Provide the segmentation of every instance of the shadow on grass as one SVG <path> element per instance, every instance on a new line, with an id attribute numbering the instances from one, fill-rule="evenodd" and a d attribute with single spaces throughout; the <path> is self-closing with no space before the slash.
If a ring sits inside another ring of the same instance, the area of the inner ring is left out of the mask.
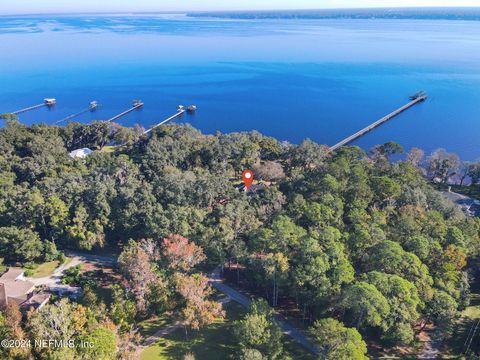
<path id="1" fill-rule="evenodd" d="M 225 305 L 226 314 L 226 318 L 198 331 L 188 331 L 188 335 L 186 338 L 184 328 L 178 329 L 160 340 L 154 345 L 146 349 L 141 356 L 141 360 L 152 360 L 183 359 L 184 355 L 188 353 L 193 353 L 196 360 L 223 360 L 234 359 L 235 355 L 238 351 L 237 342 L 233 334 L 233 322 L 242 318 L 246 311 L 242 306 L 234 302 L 231 302 Z M 317 358 L 314 355 L 309 353 L 289 337 L 285 336 L 284 339 L 285 349 L 293 360 L 312 360 Z"/>

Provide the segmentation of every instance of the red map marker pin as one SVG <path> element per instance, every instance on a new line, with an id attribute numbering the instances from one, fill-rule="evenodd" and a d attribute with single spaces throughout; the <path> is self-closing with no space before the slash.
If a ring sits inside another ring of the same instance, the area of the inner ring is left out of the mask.
<path id="1" fill-rule="evenodd" d="M 245 170 L 242 174 L 243 180 L 247 189 L 249 189 L 253 181 L 254 175 L 252 171 L 250 170 Z"/>

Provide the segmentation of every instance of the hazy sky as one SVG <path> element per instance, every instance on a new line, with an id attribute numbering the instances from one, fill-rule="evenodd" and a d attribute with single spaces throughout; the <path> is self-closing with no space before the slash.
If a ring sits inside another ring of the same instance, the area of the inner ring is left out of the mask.
<path id="1" fill-rule="evenodd" d="M 129 11 L 160 11 L 211 10 L 276 9 L 311 9 L 328 8 L 386 7 L 425 6 L 480 6 L 480 0 L 0 0 L 0 14 L 32 13 L 71 12 L 93 12 L 97 11 L 106 12 Z"/>

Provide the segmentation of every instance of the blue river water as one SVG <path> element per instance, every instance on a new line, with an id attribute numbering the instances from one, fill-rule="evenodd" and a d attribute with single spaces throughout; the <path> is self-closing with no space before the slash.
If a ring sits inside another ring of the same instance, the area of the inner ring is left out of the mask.
<path id="1" fill-rule="evenodd" d="M 197 104 L 197 114 L 182 118 L 206 133 L 254 130 L 295 144 L 307 137 L 330 146 L 407 102 L 408 96 L 423 89 L 430 95 L 428 101 L 413 108 L 353 143 L 367 149 L 376 144 L 394 140 L 406 148 L 421 147 L 428 153 L 439 147 L 457 153 L 465 160 L 480 159 L 480 21 L 392 19 L 329 19 L 319 20 L 297 19 L 229 19 L 195 18 L 180 14 L 150 15 L 111 15 L 0 17 L 0 114 L 42 102 L 45 97 L 55 97 L 59 103 L 52 109 L 43 108 L 20 115 L 20 120 L 27 124 L 43 122 L 50 124 L 87 107 L 90 101 L 96 100 L 102 105 L 97 111 L 80 116 L 75 120 L 82 122 L 107 119 L 130 107 L 133 99 L 142 99 L 146 106 L 120 119 L 119 124 L 150 126 L 173 114 L 178 104 Z"/>

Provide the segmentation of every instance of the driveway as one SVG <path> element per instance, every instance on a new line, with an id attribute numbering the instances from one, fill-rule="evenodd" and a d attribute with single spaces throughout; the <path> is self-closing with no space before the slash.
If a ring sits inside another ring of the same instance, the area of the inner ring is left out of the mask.
<path id="1" fill-rule="evenodd" d="M 80 292 L 80 288 L 67 285 L 61 284 L 61 280 L 64 275 L 66 270 L 73 267 L 84 263 L 101 264 L 111 266 L 116 263 L 116 258 L 87 254 L 76 252 L 66 252 L 65 254 L 72 258 L 69 262 L 58 267 L 54 271 L 51 275 L 45 277 L 37 278 L 27 277 L 28 280 L 35 284 L 35 286 L 46 286 L 53 292 L 58 293 L 61 297 L 65 294 L 70 294 L 77 296 Z"/>

